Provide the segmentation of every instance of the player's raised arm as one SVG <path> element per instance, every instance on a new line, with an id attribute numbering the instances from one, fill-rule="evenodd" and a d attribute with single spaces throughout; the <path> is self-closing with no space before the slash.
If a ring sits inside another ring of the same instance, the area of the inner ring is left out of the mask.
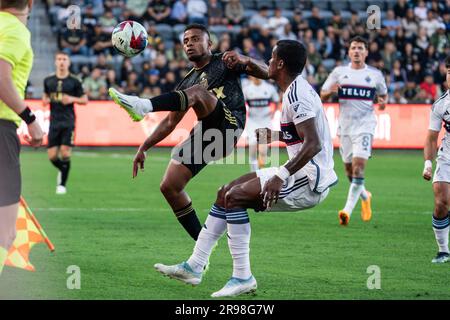
<path id="1" fill-rule="evenodd" d="M 159 124 L 154 131 L 140 146 L 137 152 L 133 161 L 133 178 L 137 176 L 139 169 L 143 170 L 146 157 L 145 152 L 161 141 L 169 135 L 173 131 L 184 116 L 187 112 L 170 112 Z"/>
<path id="2" fill-rule="evenodd" d="M 222 59 L 226 65 L 229 69 L 235 69 L 241 66 L 245 67 L 243 71 L 249 75 L 262 79 L 269 79 L 268 68 L 267 64 L 262 61 L 254 59 L 248 56 L 242 55 L 235 51 L 228 51 L 223 54 Z"/>
<path id="3" fill-rule="evenodd" d="M 30 136 L 26 138 L 31 145 L 36 147 L 41 145 L 44 134 L 40 126 L 37 122 L 35 116 L 32 112 L 26 105 L 19 95 L 12 80 L 12 68 L 11 64 L 0 58 L 0 99 L 10 108 L 15 112 L 27 123 Z"/>

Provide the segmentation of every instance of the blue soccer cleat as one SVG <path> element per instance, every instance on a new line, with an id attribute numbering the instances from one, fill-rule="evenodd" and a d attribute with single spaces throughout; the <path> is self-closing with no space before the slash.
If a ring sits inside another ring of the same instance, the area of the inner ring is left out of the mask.
<path id="1" fill-rule="evenodd" d="M 202 273 L 198 272 L 194 272 L 187 262 L 182 262 L 182 263 L 175 265 L 168 266 L 163 264 L 158 263 L 153 266 L 159 272 L 166 276 L 183 282 L 195 286 L 201 283 L 202 277 Z"/>
<path id="2" fill-rule="evenodd" d="M 211 296 L 215 298 L 226 297 L 231 297 L 240 295 L 246 293 L 251 293 L 257 290 L 257 284 L 256 280 L 253 275 L 246 279 L 240 279 L 232 277 L 220 291 L 214 292 Z"/>

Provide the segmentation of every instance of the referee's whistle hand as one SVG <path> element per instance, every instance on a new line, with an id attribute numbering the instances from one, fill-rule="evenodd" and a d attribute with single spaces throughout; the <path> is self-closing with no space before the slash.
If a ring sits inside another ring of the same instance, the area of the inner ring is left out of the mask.
<path id="1" fill-rule="evenodd" d="M 25 135 L 24 139 L 32 146 L 35 147 L 39 147 L 42 143 L 42 139 L 43 141 L 44 134 L 42 129 L 37 121 L 34 121 L 28 125 L 28 129 L 29 135 Z"/>

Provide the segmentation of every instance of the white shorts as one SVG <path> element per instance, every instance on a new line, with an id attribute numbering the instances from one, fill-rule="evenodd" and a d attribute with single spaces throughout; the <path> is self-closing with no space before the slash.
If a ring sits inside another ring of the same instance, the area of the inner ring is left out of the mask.
<path id="1" fill-rule="evenodd" d="M 257 142 L 255 130 L 261 128 L 267 128 L 271 129 L 271 119 L 270 117 L 266 118 L 256 119 L 248 117 L 247 120 L 246 124 L 245 129 L 248 139 L 248 143 L 252 145 L 256 144 Z"/>
<path id="2" fill-rule="evenodd" d="M 340 148 L 339 148 L 342 159 L 344 163 L 352 163 L 352 158 L 356 157 L 365 159 L 369 159 L 371 155 L 373 135 L 368 133 L 364 133 L 357 135 L 344 135 L 340 136 Z"/>
<path id="3" fill-rule="evenodd" d="M 312 192 L 310 185 L 310 181 L 302 169 L 295 174 L 289 177 L 287 183 L 283 187 L 280 193 L 279 198 L 277 203 L 273 205 L 270 209 L 266 209 L 265 211 L 298 211 L 310 208 L 315 206 L 324 200 L 327 196 L 330 190 L 328 189 L 321 193 Z M 271 167 L 262 169 L 255 171 L 260 180 L 261 188 L 262 189 L 267 181 L 275 175 L 278 171 L 278 167 Z"/>
<path id="4" fill-rule="evenodd" d="M 436 182 L 443 182 L 450 183 L 450 163 L 447 161 L 439 160 L 438 158 L 437 163 L 437 165 L 435 171 L 433 179 L 433 183 Z"/>

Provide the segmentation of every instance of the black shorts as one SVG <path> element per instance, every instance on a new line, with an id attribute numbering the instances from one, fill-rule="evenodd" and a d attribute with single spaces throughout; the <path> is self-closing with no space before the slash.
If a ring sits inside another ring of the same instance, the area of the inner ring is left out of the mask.
<path id="1" fill-rule="evenodd" d="M 50 126 L 48 137 L 48 143 L 47 148 L 64 145 L 67 146 L 73 147 L 74 145 L 75 130 L 74 126 L 60 127 L 54 127 Z"/>
<path id="2" fill-rule="evenodd" d="M 192 130 L 188 138 L 179 145 L 174 148 L 172 152 L 172 158 L 186 166 L 194 176 L 198 173 L 210 162 L 219 160 L 231 154 L 244 129 L 242 124 L 238 120 L 225 105 L 220 99 L 219 99 L 213 112 L 199 122 Z"/>
<path id="3" fill-rule="evenodd" d="M 19 139 L 17 135 L 17 127 L 14 122 L 0 119 L 0 206 L 8 206 L 19 202 L 21 193 L 21 183 L 20 160 L 19 156 L 21 147 Z"/>

